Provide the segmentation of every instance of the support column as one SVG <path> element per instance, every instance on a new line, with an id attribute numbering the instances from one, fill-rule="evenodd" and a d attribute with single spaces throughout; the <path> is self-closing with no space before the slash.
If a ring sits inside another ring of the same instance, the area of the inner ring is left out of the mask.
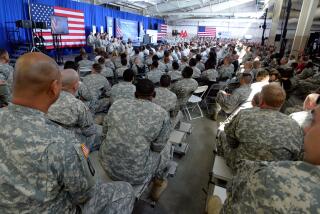
<path id="1" fill-rule="evenodd" d="M 273 11 L 272 23 L 269 36 L 268 42 L 270 45 L 275 43 L 275 38 L 276 36 L 279 23 L 279 21 L 283 5 L 283 1 L 285 0 L 276 0 L 275 3 Z"/>
<path id="2" fill-rule="evenodd" d="M 299 18 L 297 27 L 292 47 L 291 54 L 295 55 L 297 56 L 299 52 L 300 51 L 304 50 L 306 44 L 308 39 L 309 39 L 310 33 L 311 28 L 315 14 L 317 8 L 319 3 L 319 0 L 303 0 L 303 3 Z"/>

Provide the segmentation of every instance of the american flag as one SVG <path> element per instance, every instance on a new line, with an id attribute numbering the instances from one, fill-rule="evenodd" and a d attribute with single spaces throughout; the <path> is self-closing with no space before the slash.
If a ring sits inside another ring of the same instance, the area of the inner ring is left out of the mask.
<path id="1" fill-rule="evenodd" d="M 165 39 L 163 38 L 167 37 L 167 35 L 168 25 L 162 24 L 160 24 L 160 26 L 158 30 L 158 33 L 157 40 Z"/>
<path id="2" fill-rule="evenodd" d="M 215 27 L 199 26 L 198 29 L 198 36 L 201 37 L 215 37 L 216 35 L 216 29 Z"/>
<path id="3" fill-rule="evenodd" d="M 90 151 L 85 144 L 81 144 L 81 149 L 86 159 L 88 158 Z"/>
<path id="4" fill-rule="evenodd" d="M 116 19 L 116 37 L 119 38 L 123 36 L 122 29 L 121 28 L 121 24 L 119 19 Z"/>
<path id="5" fill-rule="evenodd" d="M 82 11 L 65 8 L 55 6 L 51 6 L 40 4 L 32 4 L 31 6 L 32 20 L 36 22 L 46 22 L 48 29 L 42 29 L 44 40 L 45 40 L 44 44 L 47 49 L 53 49 L 53 40 L 51 32 L 51 16 L 56 16 L 67 17 L 68 21 L 69 34 L 60 36 L 62 40 L 61 43 L 62 47 L 76 47 L 85 46 L 86 42 L 85 29 L 84 14 Z M 39 36 L 40 29 L 35 29 Z"/>

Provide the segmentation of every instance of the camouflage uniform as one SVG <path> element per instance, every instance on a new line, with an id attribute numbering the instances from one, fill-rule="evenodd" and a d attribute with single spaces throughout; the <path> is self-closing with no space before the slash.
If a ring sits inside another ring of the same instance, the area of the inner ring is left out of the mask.
<path id="1" fill-rule="evenodd" d="M 313 76 L 314 74 L 313 68 L 306 68 L 298 75 L 297 76 L 298 79 L 306 79 Z"/>
<path id="2" fill-rule="evenodd" d="M 175 94 L 168 89 L 163 87 L 160 87 L 155 89 L 156 93 L 156 97 L 153 100 L 153 102 L 157 104 L 163 108 L 168 112 L 170 112 L 176 109 L 177 102 L 177 98 L 176 94 Z"/>
<path id="3" fill-rule="evenodd" d="M 251 91 L 250 85 L 243 85 L 233 91 L 234 92 L 230 95 L 223 94 L 222 90 L 218 92 L 217 95 L 216 101 L 226 113 L 231 113 L 238 107 L 248 99 L 250 95 Z"/>
<path id="4" fill-rule="evenodd" d="M 198 62 L 196 66 L 202 73 L 205 69 L 205 67 L 204 63 L 200 62 Z"/>
<path id="5" fill-rule="evenodd" d="M 135 95 L 136 87 L 130 82 L 121 82 L 115 85 L 111 88 L 111 102 L 113 102 L 117 100 L 122 98 L 129 99 L 134 99 Z"/>
<path id="6" fill-rule="evenodd" d="M 114 73 L 112 69 L 113 68 L 108 67 L 104 67 L 102 71 L 101 70 L 101 75 L 105 77 L 106 78 L 110 78 L 114 77 Z"/>
<path id="7" fill-rule="evenodd" d="M 168 89 L 163 87 L 160 87 L 155 89 L 156 93 L 156 97 L 153 100 L 153 102 L 157 104 L 167 111 L 169 113 L 170 117 L 171 127 L 173 128 L 178 124 L 181 119 L 181 116 L 183 115 L 178 115 L 179 111 L 178 110 L 177 102 L 177 98 L 176 94 L 172 92 Z"/>
<path id="8" fill-rule="evenodd" d="M 154 83 L 159 83 L 162 75 L 165 74 L 159 69 L 154 69 L 147 73 L 147 78 L 150 80 Z"/>
<path id="9" fill-rule="evenodd" d="M 195 90 L 197 89 L 198 85 L 197 81 L 191 78 L 185 78 L 181 80 L 180 80 L 174 84 L 173 85 L 171 89 L 171 91 L 175 93 L 177 95 L 178 101 L 178 106 L 180 109 L 184 107 L 187 103 L 189 99 Z"/>
<path id="10" fill-rule="evenodd" d="M 173 71 L 169 71 L 168 74 L 171 78 L 171 81 L 174 81 L 182 79 L 182 75 L 180 71 L 176 70 L 171 70 Z"/>
<path id="11" fill-rule="evenodd" d="M 82 77 L 87 75 L 91 72 L 92 66 L 94 63 L 94 62 L 87 59 L 83 59 L 85 60 L 82 60 L 78 62 L 79 68 L 79 75 Z"/>
<path id="12" fill-rule="evenodd" d="M 0 108 L 1 108 L 8 105 L 11 98 L 10 91 L 8 85 L 5 83 L 1 84 L 0 82 Z"/>
<path id="13" fill-rule="evenodd" d="M 274 162 L 258 162 L 246 161 L 241 167 L 241 173 L 239 173 L 234 177 L 228 190 L 228 197 L 221 212 L 219 213 L 299 213 L 304 214 L 315 213 L 319 213 L 320 205 L 319 199 L 320 197 L 320 189 L 319 185 L 320 173 L 319 167 L 308 163 L 299 161 L 295 162 L 288 161 Z"/>
<path id="14" fill-rule="evenodd" d="M 228 65 L 230 66 L 222 65 L 219 70 L 219 74 L 221 79 L 231 79 L 234 73 L 234 65 L 232 64 Z"/>
<path id="15" fill-rule="evenodd" d="M 52 122 L 46 119 L 44 113 L 34 109 L 16 105 L 10 105 L 0 113 L 0 121 L 4 124 L 0 131 L 0 161 L 1 165 L 0 170 L 1 179 L 0 186 L 0 213 L 75 213 L 78 205 L 83 204 L 83 213 L 131 213 L 134 199 L 132 187 L 128 184 L 123 182 L 102 184 L 103 183 L 97 183 L 92 187 L 92 177 L 89 171 L 88 164 L 78 142 L 72 133 L 58 126 Z"/>
<path id="16" fill-rule="evenodd" d="M 219 76 L 218 72 L 214 69 L 210 69 L 203 71 L 201 74 L 201 78 L 209 81 L 213 81 L 215 82 Z"/>
<path id="17" fill-rule="evenodd" d="M 171 158 L 171 145 L 167 143 L 170 133 L 170 123 L 168 113 L 161 107 L 149 101 L 140 99 L 121 99 L 114 102 L 105 118 L 103 130 L 106 136 L 104 141 L 101 146 L 99 153 L 100 161 L 102 166 L 112 180 L 126 181 L 133 185 L 143 184 L 148 177 L 155 174 L 160 178 L 164 178 L 166 169 Z M 127 112 L 130 108 L 130 113 Z"/>
<path id="18" fill-rule="evenodd" d="M 10 80 L 10 76 L 14 76 L 13 75 L 14 70 L 13 67 L 8 64 L 0 64 L 0 80 L 3 80 L 8 81 L 9 78 Z"/>
<path id="19" fill-rule="evenodd" d="M 192 78 L 200 78 L 201 76 L 201 72 L 195 65 L 193 68 L 192 66 L 193 72 Z"/>
<path id="20" fill-rule="evenodd" d="M 116 69 L 116 73 L 118 77 L 123 77 L 123 75 L 124 71 L 128 69 L 128 66 L 122 66 Z"/>
<path id="21" fill-rule="evenodd" d="M 94 106 L 93 108 L 97 114 L 97 112 L 102 112 L 107 110 L 110 103 L 109 99 L 105 97 L 109 97 L 110 95 L 111 88 L 110 84 L 107 79 L 106 79 L 100 74 L 91 74 L 83 78 L 83 84 L 85 84 L 93 97 L 93 101 L 92 105 Z"/>
<path id="22" fill-rule="evenodd" d="M 304 97 L 311 93 L 315 90 L 317 90 L 320 86 L 320 74 L 315 74 L 315 75 L 304 80 L 300 80 L 297 82 L 296 91 L 293 93 L 299 96 L 302 95 L 300 96 Z"/>
<path id="23" fill-rule="evenodd" d="M 226 142 L 222 141 L 222 145 L 218 145 L 218 150 L 222 150 L 228 165 L 235 171 L 237 162 L 242 159 L 251 160 L 278 161 L 283 160 L 297 160 L 301 158 L 301 156 L 303 145 L 303 132 L 297 123 L 286 115 L 274 110 L 256 108 L 251 109 L 245 109 L 240 111 L 230 122 L 225 125 Z"/>
<path id="24" fill-rule="evenodd" d="M 70 130 L 74 131 L 80 140 L 85 140 L 90 148 L 93 143 L 93 141 L 97 132 L 91 113 L 86 105 L 81 101 L 75 98 L 75 96 L 70 93 L 62 90 L 58 99 L 49 109 L 47 115 L 49 119 L 57 123 Z"/>

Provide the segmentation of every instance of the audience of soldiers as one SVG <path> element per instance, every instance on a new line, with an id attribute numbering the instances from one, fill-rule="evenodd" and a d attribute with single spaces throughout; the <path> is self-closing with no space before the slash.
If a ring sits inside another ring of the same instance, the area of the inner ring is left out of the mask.
<path id="1" fill-rule="evenodd" d="M 226 44 L 205 40 L 194 40 L 189 43 L 180 43 L 176 45 L 143 46 L 134 48 L 130 42 L 126 43 L 116 39 L 110 40 L 97 36 L 95 41 L 91 34 L 88 39 L 95 56 L 82 49 L 74 62 L 67 61 L 62 71 L 50 57 L 40 53 L 28 53 L 20 57 L 13 68 L 9 63 L 9 53 L 5 50 L 0 49 L 0 120 L 4 127 L 0 131 L 0 178 L 0 213 L 18 213 L 22 212 L 47 213 L 132 213 L 135 195 L 133 187 L 152 181 L 151 199 L 157 201 L 168 184 L 167 178 L 169 163 L 172 159 L 172 147 L 168 140 L 171 132 L 180 119 L 179 115 L 188 105 L 188 100 L 200 85 L 223 86 L 217 91 L 212 118 L 221 122 L 222 131 L 219 135 L 218 153 L 224 157 L 234 176 L 228 188 L 228 198 L 223 206 L 219 198 L 214 198 L 215 208 L 222 213 L 232 213 L 279 212 L 316 213 L 320 206 L 319 172 L 320 158 L 319 134 L 320 128 L 320 76 L 314 65 L 306 55 L 300 55 L 297 62 L 294 56 L 280 58 L 273 47 L 242 43 L 231 40 Z M 112 182 L 94 181 L 95 167 L 91 162 L 89 153 L 99 150 L 99 162 Z M 97 122 L 97 115 L 103 115 L 103 121 Z M 222 121 L 223 113 L 227 119 Z"/>

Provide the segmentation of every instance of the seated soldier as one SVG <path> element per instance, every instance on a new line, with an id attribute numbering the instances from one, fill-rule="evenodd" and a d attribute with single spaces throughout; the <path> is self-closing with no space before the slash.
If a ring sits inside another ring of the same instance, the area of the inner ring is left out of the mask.
<path id="1" fill-rule="evenodd" d="M 89 74 L 90 74 L 91 69 L 93 64 L 94 64 L 94 62 L 90 60 L 88 60 L 88 56 L 86 53 L 82 55 L 82 60 L 78 62 L 79 69 L 79 73 L 80 77 L 83 77 Z"/>
<path id="2" fill-rule="evenodd" d="M 66 69 L 61 72 L 62 78 L 62 90 L 58 99 L 49 109 L 48 112 L 47 117 L 51 120 L 57 123 L 67 129 L 74 131 L 76 135 L 80 141 L 84 141 L 89 148 L 93 148 L 97 149 L 101 143 L 99 138 L 102 133 L 97 133 L 97 128 L 94 124 L 93 118 L 91 113 L 89 109 L 82 101 L 77 99 L 75 95 L 79 87 L 79 78 L 78 73 L 74 70 L 70 69 Z M 96 137 L 96 144 L 93 143 Z"/>
<path id="3" fill-rule="evenodd" d="M 201 77 L 201 71 L 196 67 L 197 63 L 197 60 L 195 58 L 191 58 L 189 62 L 189 66 L 193 69 L 193 73 L 192 78 L 193 78 L 197 79 Z"/>
<path id="4" fill-rule="evenodd" d="M 233 179 L 228 188 L 228 197 L 220 213 L 256 213 L 260 211 L 263 213 L 316 213 L 320 208 L 320 203 L 318 199 L 320 195 L 319 181 L 320 177 L 319 167 L 320 163 L 320 134 L 320 127 L 318 123 L 310 130 L 304 139 L 304 161 L 258 162 L 246 161 L 241 164 L 240 171 Z M 219 198 L 215 196 L 213 203 L 217 209 L 213 211 L 218 214 L 221 202 Z"/>
<path id="5" fill-rule="evenodd" d="M 312 62 L 308 62 L 302 72 L 296 76 L 299 79 L 306 79 L 313 76 L 314 75 L 313 64 Z"/>
<path id="6" fill-rule="evenodd" d="M 173 61 L 172 66 L 172 70 L 168 72 L 168 74 L 171 78 L 172 81 L 176 81 L 182 78 L 181 72 L 179 70 L 179 63 L 175 61 Z"/>
<path id="7" fill-rule="evenodd" d="M 9 102 L 11 98 L 11 96 L 9 88 L 7 84 L 4 80 L 0 80 L 0 108 L 2 108 L 8 106 Z"/>
<path id="8" fill-rule="evenodd" d="M 153 100 L 153 102 L 157 104 L 163 108 L 169 113 L 171 120 L 171 125 L 173 129 L 178 123 L 180 119 L 181 118 L 177 118 L 178 114 L 177 107 L 177 97 L 175 93 L 171 92 L 168 88 L 170 87 L 171 79 L 169 75 L 163 75 L 160 80 L 160 87 L 155 89 L 156 95 L 156 96 Z"/>
<path id="9" fill-rule="evenodd" d="M 283 89 L 276 84 L 272 83 L 263 87 L 260 97 L 260 108 L 245 109 L 239 112 L 230 122 L 226 124 L 224 130 L 226 139 L 221 140 L 221 145 L 218 145 L 218 151 L 221 152 L 226 159 L 228 165 L 236 172 L 238 162 L 243 159 L 248 160 L 278 161 L 283 160 L 299 160 L 302 151 L 303 143 L 303 132 L 297 123 L 286 115 L 279 112 L 279 111 L 285 100 L 285 93 Z M 221 135 L 222 139 L 225 135 Z"/>
<path id="10" fill-rule="evenodd" d="M 240 77 L 240 87 L 234 90 L 232 94 L 228 94 L 226 91 L 220 90 L 217 94 L 216 102 L 217 102 L 216 108 L 213 114 L 213 119 L 216 120 L 219 112 L 221 109 L 225 112 L 229 114 L 230 114 L 234 111 L 242 104 L 248 99 L 252 90 L 250 87 L 250 82 L 251 84 L 252 77 L 250 73 L 242 73 Z"/>
<path id="11" fill-rule="evenodd" d="M 163 74 L 165 74 L 161 71 L 163 70 L 158 69 L 158 61 L 153 61 L 152 64 L 150 72 L 147 73 L 147 78 L 153 82 L 155 84 L 160 82 L 160 79 Z"/>
<path id="12" fill-rule="evenodd" d="M 12 66 L 9 65 L 10 60 L 8 52 L 4 49 L 0 49 L 0 80 L 2 80 L 6 81 L 10 89 L 12 85 L 12 83 L 14 70 Z"/>
<path id="13" fill-rule="evenodd" d="M 112 86 L 111 91 L 111 103 L 112 103 L 119 99 L 134 99 L 134 95 L 136 91 L 136 87 L 132 83 L 134 79 L 134 72 L 130 69 L 128 69 L 124 71 L 123 75 L 123 79 L 124 81 Z"/>
<path id="14" fill-rule="evenodd" d="M 178 81 L 172 85 L 171 91 L 175 93 L 177 95 L 178 101 L 178 110 L 182 110 L 186 105 L 189 99 L 193 93 L 198 87 L 198 85 L 197 81 L 192 78 L 193 69 L 191 67 L 187 66 L 187 68 L 186 66 L 182 72 L 182 75 L 183 79 Z"/>
<path id="15" fill-rule="evenodd" d="M 128 183 L 122 182 L 104 183 L 98 182 L 92 186 L 94 170 L 93 165 L 89 168 L 88 149 L 81 147 L 80 143 L 72 133 L 50 121 L 45 116 L 50 106 L 58 99 L 61 87 L 61 79 L 58 65 L 49 57 L 41 53 L 27 53 L 19 58 L 16 64 L 13 91 L 12 105 L 0 112 L 0 121 L 5 124 L 0 130 L 0 148 L 0 160 L 1 164 L 0 171 L 1 176 L 0 189 L 0 213 L 120 213 L 132 213 L 134 199 L 132 187 Z"/>
<path id="16" fill-rule="evenodd" d="M 110 84 L 107 79 L 102 76 L 101 74 L 102 68 L 100 64 L 95 63 L 92 67 L 92 69 L 91 74 L 83 78 L 83 84 L 86 86 L 93 98 L 92 100 L 94 106 L 93 108 L 95 111 L 95 113 L 103 112 L 107 111 L 108 108 L 110 104 L 109 98 L 110 94 L 111 87 Z"/>
<path id="17" fill-rule="evenodd" d="M 269 72 L 266 70 L 260 70 L 256 75 L 256 82 L 251 84 L 250 86 L 251 90 L 251 92 L 247 100 L 247 102 L 251 102 L 255 94 L 260 93 L 262 89 L 264 86 L 269 84 Z"/>
<path id="18" fill-rule="evenodd" d="M 106 66 L 105 58 L 103 57 L 99 57 L 98 59 L 98 63 L 100 64 L 102 68 L 101 75 L 108 79 L 112 79 L 114 77 L 114 73 L 112 68 Z"/>
<path id="19" fill-rule="evenodd" d="M 128 63 L 127 58 L 121 58 L 121 67 L 117 68 L 116 71 L 117 77 L 118 77 L 122 78 L 123 76 L 124 71 L 128 69 Z"/>
<path id="20" fill-rule="evenodd" d="M 180 66 L 180 71 L 182 72 L 183 71 L 185 67 L 189 66 L 189 61 L 187 56 L 182 56 L 181 58 L 181 62 L 179 68 Z"/>
<path id="21" fill-rule="evenodd" d="M 295 120 L 304 131 L 305 135 L 309 129 L 311 125 L 312 121 L 312 115 L 311 111 L 315 109 L 319 104 L 320 106 L 320 95 L 315 93 L 308 95 L 304 102 L 303 107 L 301 110 L 302 111 L 294 112 L 288 116 Z"/>
<path id="22" fill-rule="evenodd" d="M 137 82 L 135 95 L 136 99 L 121 99 L 114 102 L 104 120 L 103 130 L 106 137 L 100 148 L 99 154 L 100 162 L 102 166 L 112 180 L 122 181 L 126 181 L 133 185 L 140 185 L 145 183 L 148 178 L 155 177 L 154 184 L 151 192 L 151 196 L 153 200 L 157 201 L 161 193 L 167 186 L 166 173 L 169 162 L 171 158 L 171 144 L 167 142 L 171 131 L 168 113 L 161 107 L 151 102 L 155 95 L 154 89 L 154 85 L 150 80 L 142 79 Z M 130 113 L 127 112 L 130 108 Z"/>

